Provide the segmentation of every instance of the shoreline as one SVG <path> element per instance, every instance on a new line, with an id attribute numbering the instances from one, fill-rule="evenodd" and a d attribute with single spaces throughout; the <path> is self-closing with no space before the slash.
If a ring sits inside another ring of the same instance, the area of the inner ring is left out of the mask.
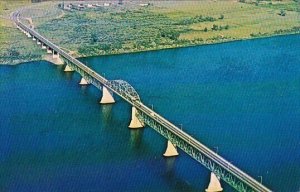
<path id="1" fill-rule="evenodd" d="M 194 5 L 188 3 L 156 4 L 142 8 L 137 4 L 128 4 L 128 6 L 113 6 L 93 11 L 89 10 L 78 12 L 75 11 L 67 12 L 60 9 L 57 2 L 32 4 L 22 11 L 24 22 L 28 24 L 28 18 L 35 21 L 34 22 L 38 32 L 70 54 L 75 58 L 81 58 L 130 54 L 143 52 L 211 45 L 232 42 L 296 34 L 300 34 L 300 24 L 298 18 L 300 11 L 296 10 L 288 10 L 286 17 L 278 16 L 278 7 L 270 5 L 266 6 L 257 6 L 250 4 L 228 2 L 224 3 L 207 0 Z M 12 21 L 7 21 L 5 26 L 9 27 L 2 30 L 7 36 L 2 38 L 3 43 L 1 48 L 0 61 L 0 65 L 15 65 L 32 61 L 45 60 L 46 53 L 37 46 L 34 46 L 31 40 L 22 35 L 13 25 Z M 280 4 L 287 9 L 290 7 L 295 8 L 296 4 L 290 0 Z M 216 9 L 212 12 L 208 11 L 213 2 Z M 59 30 L 64 26 L 68 33 Z M 260 18 L 268 18 L 268 20 L 263 20 Z M 241 21 L 240 17 L 246 18 Z M 257 16 L 252 14 L 257 12 Z M 11 11 L 17 8 L 12 8 Z M 98 27 L 102 25 L 105 27 Z"/>
<path id="2" fill-rule="evenodd" d="M 199 46 L 206 46 L 222 44 L 236 42 L 241 41 L 245 41 L 261 39 L 266 38 L 272 38 L 276 37 L 285 36 L 300 35 L 300 31 L 296 33 L 277 34 L 276 34 L 268 36 L 252 37 L 248 38 L 231 40 L 220 42 L 207 43 L 203 44 L 198 44 L 183 46 L 173 47 L 158 49 L 156 49 L 142 50 L 130 52 L 120 53 L 108 54 L 100 55 L 96 55 L 84 56 L 76 57 L 77 59 L 80 58 L 86 58 L 104 56 L 113 56 L 118 55 L 133 54 L 147 52 L 152 52 L 168 50 L 172 49 L 183 48 L 189 48 Z"/>
<path id="3" fill-rule="evenodd" d="M 112 53 L 100 55 L 95 55 L 91 54 L 91 55 L 75 57 L 77 59 L 87 58 L 94 57 L 99 57 L 104 56 L 102 57 L 111 56 L 115 56 L 129 54 L 136 54 L 146 52 L 152 52 L 168 50 L 172 49 L 185 48 L 189 48 L 199 46 L 206 46 L 222 44 L 227 43 L 242 41 L 257 40 L 257 39 L 270 38 L 278 37 L 283 36 L 300 35 L 300 32 L 293 32 L 295 33 L 290 33 L 278 34 L 262 36 L 246 38 L 242 39 L 226 40 L 218 42 L 209 43 L 197 44 L 193 44 L 184 46 L 165 47 L 167 48 L 156 49 L 140 50 L 127 52 L 121 53 Z M 11 65 L 9 66 L 24 64 L 37 61 L 47 61 L 53 63 L 51 59 L 47 59 L 47 53 L 45 53 L 42 59 L 32 60 L 26 60 L 17 63 L 9 64 L 4 64 L 0 63 L 0 66 L 5 65 Z M 34 46 L 35 46 L 34 42 L 33 45 Z"/>

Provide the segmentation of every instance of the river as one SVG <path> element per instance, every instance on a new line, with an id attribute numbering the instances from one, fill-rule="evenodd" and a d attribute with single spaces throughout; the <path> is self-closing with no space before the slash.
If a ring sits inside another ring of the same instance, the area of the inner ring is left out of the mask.
<path id="1" fill-rule="evenodd" d="M 121 79 L 126 80 L 136 89 L 144 103 L 174 123 L 241 169 L 274 191 L 299 191 L 300 185 L 300 34 L 203 46 L 119 55 L 82 58 L 80 60 L 110 80 Z M 173 158 L 166 158 L 162 156 L 166 146 L 166 140 L 149 127 L 138 130 L 128 129 L 132 107 L 120 98 L 116 97 L 116 103 L 112 105 L 100 105 L 101 92 L 92 86 L 79 86 L 80 76 L 76 73 L 65 73 L 62 66 L 57 66 L 45 61 L 40 61 L 12 66 L 0 66 L 0 129 L 0 191 L 204 191 L 208 185 L 210 172 L 179 149 L 180 156 Z M 224 191 L 234 191 L 231 187 L 221 181 Z"/>

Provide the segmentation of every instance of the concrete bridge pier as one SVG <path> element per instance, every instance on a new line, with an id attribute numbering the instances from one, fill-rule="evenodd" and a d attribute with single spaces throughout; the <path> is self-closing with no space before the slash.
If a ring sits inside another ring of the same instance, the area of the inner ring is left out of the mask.
<path id="1" fill-rule="evenodd" d="M 59 53 L 57 53 L 57 52 L 53 50 L 53 56 L 52 54 L 53 59 L 56 59 L 60 57 Z"/>
<path id="2" fill-rule="evenodd" d="M 47 49 L 46 45 L 42 43 L 42 49 Z"/>
<path id="3" fill-rule="evenodd" d="M 208 188 L 204 191 L 209 192 L 219 192 L 223 191 L 223 188 L 222 188 L 218 177 L 212 172 L 211 171 L 210 182 Z"/>
<path id="4" fill-rule="evenodd" d="M 168 157 L 178 156 L 179 155 L 177 151 L 176 146 L 168 140 L 167 144 L 167 148 L 164 154 L 163 155 L 163 156 Z"/>
<path id="5" fill-rule="evenodd" d="M 75 70 L 73 69 L 67 64 L 64 70 L 66 72 L 73 72 Z"/>
<path id="6" fill-rule="evenodd" d="M 41 43 L 38 39 L 37 41 L 37 45 L 41 45 Z"/>
<path id="7" fill-rule="evenodd" d="M 35 41 L 37 39 L 33 36 L 32 40 Z"/>
<path id="8" fill-rule="evenodd" d="M 52 54 L 52 52 L 51 48 L 48 47 L 47 49 L 47 53 L 50 54 Z"/>
<path id="9" fill-rule="evenodd" d="M 53 50 L 52 59 L 53 57 L 53 62 L 57 65 L 63 65 L 64 63 L 62 59 L 60 58 L 60 54 Z"/>
<path id="10" fill-rule="evenodd" d="M 78 84 L 82 85 L 86 85 L 91 84 L 83 77 L 82 76 L 80 83 Z"/>
<path id="11" fill-rule="evenodd" d="M 115 103 L 115 101 L 113 97 L 113 95 L 104 85 L 102 88 L 102 94 L 103 92 L 102 97 L 100 103 L 103 104 L 110 104 Z"/>
<path id="12" fill-rule="evenodd" d="M 138 112 L 134 106 L 132 108 L 132 114 L 131 121 L 129 127 L 130 128 L 140 128 L 144 127 L 144 124 L 138 119 L 136 115 Z"/>
<path id="13" fill-rule="evenodd" d="M 30 38 L 32 37 L 30 33 L 26 33 L 27 37 Z"/>

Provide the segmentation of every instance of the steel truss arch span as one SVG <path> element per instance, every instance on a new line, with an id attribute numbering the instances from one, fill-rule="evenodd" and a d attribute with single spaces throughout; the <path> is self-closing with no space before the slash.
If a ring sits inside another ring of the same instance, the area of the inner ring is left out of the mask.
<path id="1" fill-rule="evenodd" d="M 127 99 L 134 100 L 140 101 L 140 97 L 136 90 L 135 90 L 133 86 L 132 86 L 127 82 L 123 80 L 109 80 L 106 84 L 106 85 L 119 91 L 124 97 L 128 97 L 128 95 L 132 98 L 129 98 Z"/>

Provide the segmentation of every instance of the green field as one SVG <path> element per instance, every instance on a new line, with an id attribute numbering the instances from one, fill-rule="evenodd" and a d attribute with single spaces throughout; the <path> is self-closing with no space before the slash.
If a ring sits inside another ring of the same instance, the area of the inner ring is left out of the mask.
<path id="1" fill-rule="evenodd" d="M 32 40 L 27 39 L 14 25 L 9 18 L 10 13 L 17 9 L 17 8 L 22 6 L 26 6 L 30 4 L 28 0 L 24 1 L 20 0 L 14 1 L 5 0 L 0 2 L 0 64 L 14 64 L 31 61 L 32 60 L 37 60 L 42 59 L 43 52 L 36 46 L 34 46 Z"/>
<path id="2" fill-rule="evenodd" d="M 230 40 L 233 39 L 243 39 L 260 36 L 268 36 L 281 33 L 292 33 L 300 31 L 300 14 L 299 10 L 300 6 L 299 2 L 291 1 L 262 1 L 257 5 L 248 0 L 248 3 L 240 3 L 236 1 L 192 1 L 189 3 L 180 3 L 169 5 L 169 7 L 164 10 L 165 14 L 174 19 L 180 19 L 183 17 L 190 17 L 197 14 L 208 15 L 217 18 L 221 18 L 220 14 L 223 15 L 224 19 L 219 19 L 214 22 L 206 22 L 196 23 L 188 26 L 191 31 L 181 34 L 180 38 L 192 40 L 196 38 L 201 38 L 207 41 L 215 42 L 216 40 L 221 38 Z M 224 26 L 228 25 L 228 30 L 211 30 L 213 24 L 220 26 Z M 285 10 L 286 14 L 285 16 L 280 16 L 279 14 L 281 10 Z M 207 32 L 203 32 L 205 27 L 208 29 Z"/>
<path id="3" fill-rule="evenodd" d="M 170 48 L 223 42 L 235 40 L 262 37 L 283 34 L 300 33 L 300 5 L 297 0 L 267 1 L 261 1 L 247 0 L 243 2 L 228 0 L 204 0 L 200 1 L 152 1 L 149 6 L 141 6 L 137 3 L 130 2 L 126 2 L 121 6 L 116 4 L 106 7 L 87 9 L 80 11 L 64 11 L 58 8 L 58 2 L 52 2 L 36 4 L 22 13 L 25 22 L 28 22 L 28 18 L 32 19 L 34 25 L 36 30 L 66 50 L 77 56 L 87 56 L 126 53 L 132 52 Z M 35 58 L 42 57 L 41 51 L 32 51 L 38 48 L 36 45 L 28 45 L 29 40 L 22 40 L 26 37 L 21 37 L 21 33 L 12 33 L 19 42 L 19 46 L 31 47 L 28 51 L 34 53 Z M 11 46 L 8 50 L 15 49 L 15 53 L 19 53 L 19 57 L 26 58 L 29 54 L 23 54 L 22 48 Z M 7 40 L 8 38 L 1 33 L 1 41 L 11 45 L 13 40 Z M 4 30 L 10 30 L 15 31 L 15 29 L 8 28 Z M 32 55 L 28 60 L 34 59 Z"/>

